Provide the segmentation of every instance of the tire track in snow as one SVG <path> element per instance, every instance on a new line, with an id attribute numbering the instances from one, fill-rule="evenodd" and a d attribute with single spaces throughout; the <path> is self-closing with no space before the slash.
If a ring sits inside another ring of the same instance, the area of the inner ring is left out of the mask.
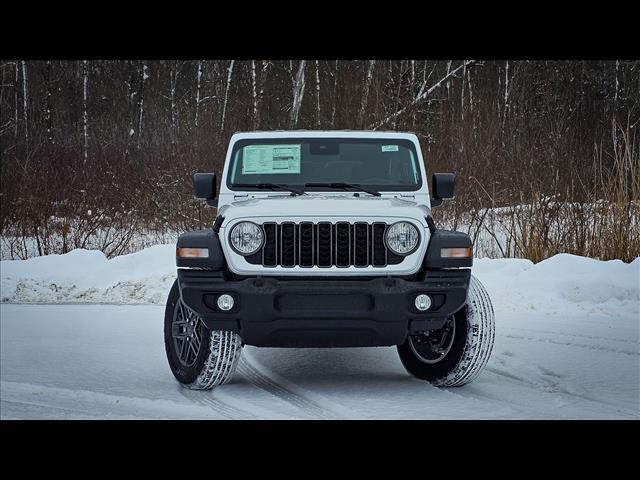
<path id="1" fill-rule="evenodd" d="M 10 405 L 22 407 L 22 411 L 25 407 L 33 409 L 37 408 L 49 414 L 48 410 L 55 410 L 69 413 L 78 416 L 78 414 L 82 414 L 90 418 L 98 418 L 95 412 L 91 412 L 87 410 L 82 410 L 77 408 L 65 407 L 39 402 L 16 400 L 5 400 L 3 399 L 0 404 L 5 405 L 5 408 Z"/>
<path id="2" fill-rule="evenodd" d="M 598 341 L 598 342 L 605 341 L 621 342 L 625 343 L 634 344 L 638 345 L 638 340 L 634 340 L 601 336 L 588 335 L 582 334 L 568 333 L 546 330 L 529 329 L 520 327 L 501 326 L 501 329 L 517 330 L 550 335 L 558 335 L 570 337 L 581 338 L 585 338 Z"/>
<path id="3" fill-rule="evenodd" d="M 15 405 L 22 404 L 26 406 L 36 407 L 67 411 L 94 418 L 104 418 L 108 416 L 122 418 L 164 419 L 168 416 L 173 418 L 177 412 L 180 417 L 188 406 L 195 403 L 193 397 L 184 396 L 190 400 L 189 405 L 182 402 L 177 402 L 172 399 L 164 399 L 117 395 L 89 390 L 80 390 L 29 383 L 1 381 L 2 397 L 0 405 L 10 402 Z M 249 414 L 221 402 L 221 405 L 216 404 L 225 418 L 246 418 Z M 202 417 L 204 413 L 211 409 L 211 405 L 206 405 L 206 411 L 202 406 L 202 401 L 199 406 L 193 405 L 199 410 L 196 416 Z"/>
<path id="4" fill-rule="evenodd" d="M 532 366 L 540 373 L 533 380 L 529 380 L 502 369 L 494 367 L 486 367 L 487 371 L 510 381 L 525 385 L 537 391 L 542 391 L 548 393 L 563 392 L 572 395 L 571 393 L 562 389 L 559 382 L 564 376 L 553 371 L 539 366 Z M 536 383 L 535 379 L 539 380 Z"/>
<path id="5" fill-rule="evenodd" d="M 210 390 L 190 390 L 179 385 L 180 392 L 184 397 L 199 404 L 210 408 L 219 413 L 224 417 L 231 420 L 246 419 L 257 419 L 258 417 L 251 413 L 233 406 L 212 396 L 216 393 Z"/>
<path id="6" fill-rule="evenodd" d="M 534 341 L 540 343 L 548 343 L 563 346 L 570 346 L 599 351 L 622 354 L 630 356 L 638 356 L 639 352 L 632 352 L 624 350 L 606 347 L 599 345 L 592 345 L 570 342 L 563 342 L 545 338 L 521 336 L 523 335 L 504 334 L 503 337 L 517 340 Z"/>
<path id="7" fill-rule="evenodd" d="M 628 416 L 630 412 L 622 411 L 623 407 L 622 405 L 598 398 L 594 396 L 586 395 L 570 391 L 566 386 L 561 384 L 558 380 L 563 376 L 539 366 L 534 367 L 541 373 L 537 378 L 538 382 L 525 379 L 511 373 L 498 368 L 487 366 L 485 370 L 510 382 L 519 384 L 540 392 L 551 394 L 558 394 L 575 399 L 584 400 L 616 409 L 619 413 L 623 413 Z M 515 401 L 513 405 L 519 405 Z"/>
<path id="8" fill-rule="evenodd" d="M 308 416 L 328 420 L 344 418 L 343 416 L 302 395 L 295 392 L 278 383 L 268 376 L 263 373 L 251 363 L 256 361 L 251 359 L 245 352 L 238 366 L 238 372 L 244 376 L 250 383 L 272 395 L 301 410 Z"/>

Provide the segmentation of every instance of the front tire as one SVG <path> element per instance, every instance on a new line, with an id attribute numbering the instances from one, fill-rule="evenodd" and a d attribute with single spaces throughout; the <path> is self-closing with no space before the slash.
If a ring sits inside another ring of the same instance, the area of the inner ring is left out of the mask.
<path id="1" fill-rule="evenodd" d="M 181 301 L 177 279 L 171 288 L 165 310 L 164 332 L 165 346 L 168 362 L 174 377 L 185 387 L 196 390 L 207 390 L 226 383 L 230 380 L 237 367 L 241 353 L 242 345 L 241 339 L 237 333 L 229 331 L 207 329 L 199 316 Z"/>
<path id="2" fill-rule="evenodd" d="M 450 318 L 442 329 L 430 332 L 426 335 L 409 336 L 404 344 L 398 346 L 399 356 L 406 370 L 414 376 L 440 387 L 462 386 L 474 380 L 484 368 L 490 356 L 493 346 L 495 334 L 495 326 L 494 313 L 490 298 L 481 282 L 472 274 L 465 306 Z"/>

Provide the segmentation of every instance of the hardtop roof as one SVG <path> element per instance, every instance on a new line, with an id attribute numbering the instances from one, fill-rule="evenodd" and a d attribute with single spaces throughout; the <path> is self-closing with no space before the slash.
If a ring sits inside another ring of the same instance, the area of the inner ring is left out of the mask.
<path id="1" fill-rule="evenodd" d="M 409 139 L 417 141 L 417 137 L 414 133 L 408 132 L 387 131 L 367 130 L 280 130 L 258 131 L 237 132 L 232 135 L 231 140 L 233 141 L 245 138 L 279 138 L 311 137 L 344 138 L 398 138 Z"/>

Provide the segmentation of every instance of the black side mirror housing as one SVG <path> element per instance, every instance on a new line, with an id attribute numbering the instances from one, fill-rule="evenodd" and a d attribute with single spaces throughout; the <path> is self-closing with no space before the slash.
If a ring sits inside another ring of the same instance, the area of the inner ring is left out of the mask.
<path id="1" fill-rule="evenodd" d="M 196 198 L 205 200 L 208 205 L 215 206 L 217 205 L 216 196 L 216 177 L 215 173 L 195 173 L 193 176 L 194 193 Z"/>
<path id="2" fill-rule="evenodd" d="M 434 173 L 432 177 L 432 195 L 431 206 L 436 207 L 441 205 L 445 199 L 450 199 L 454 198 L 455 174 L 453 173 Z"/>

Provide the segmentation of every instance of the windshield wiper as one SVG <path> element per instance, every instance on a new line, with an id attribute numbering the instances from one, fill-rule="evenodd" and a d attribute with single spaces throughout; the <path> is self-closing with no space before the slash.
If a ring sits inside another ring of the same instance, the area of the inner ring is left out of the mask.
<path id="1" fill-rule="evenodd" d="M 233 184 L 230 186 L 240 188 L 244 187 L 261 189 L 282 190 L 288 191 L 296 195 L 303 195 L 305 192 L 298 189 L 287 186 L 288 185 L 269 183 L 257 183 L 255 184 Z"/>
<path id="2" fill-rule="evenodd" d="M 304 187 L 317 187 L 340 188 L 346 190 L 350 188 L 362 191 L 370 194 L 374 196 L 381 196 L 380 192 L 370 189 L 360 186 L 362 185 L 340 182 L 329 182 L 325 183 L 305 183 Z"/>

